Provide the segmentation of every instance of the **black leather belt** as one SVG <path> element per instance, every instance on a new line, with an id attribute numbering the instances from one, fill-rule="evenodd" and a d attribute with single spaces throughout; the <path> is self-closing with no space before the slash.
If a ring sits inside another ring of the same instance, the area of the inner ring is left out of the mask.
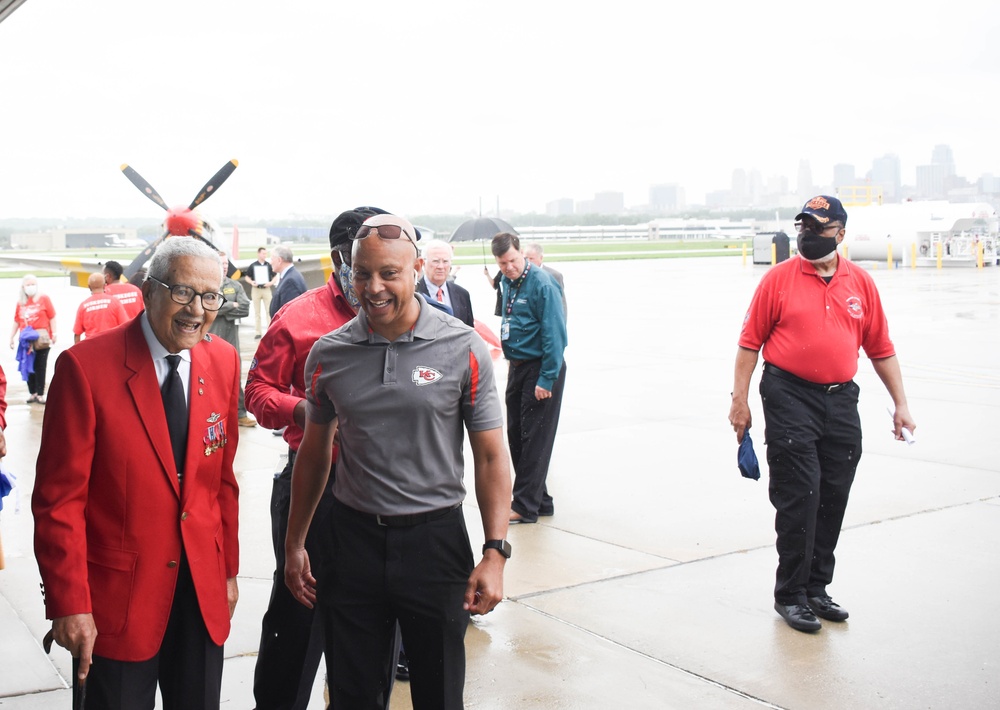
<path id="1" fill-rule="evenodd" d="M 380 526 L 389 527 L 409 527 L 429 522 L 443 517 L 461 507 L 461 503 L 445 508 L 419 513 L 400 515 L 386 515 L 372 514 L 359 511 L 340 502 L 341 507 L 351 512 L 356 516 L 375 523 Z"/>
<path id="2" fill-rule="evenodd" d="M 535 358 L 533 359 L 525 360 L 509 359 L 510 364 L 515 368 L 525 364 L 536 362 L 540 361 L 540 358 Z"/>
<path id="3" fill-rule="evenodd" d="M 853 380 L 841 383 L 824 384 L 812 382 L 799 377 L 780 368 L 770 363 L 765 362 L 763 370 L 775 376 L 811 389 L 822 391 L 827 394 L 831 394 L 839 391 L 853 383 Z"/>

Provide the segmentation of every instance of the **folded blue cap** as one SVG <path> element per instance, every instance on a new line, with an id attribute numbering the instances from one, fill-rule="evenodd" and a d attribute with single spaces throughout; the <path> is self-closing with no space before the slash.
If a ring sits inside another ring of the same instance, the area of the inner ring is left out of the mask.
<path id="1" fill-rule="evenodd" d="M 750 435 L 748 430 L 746 430 L 738 449 L 738 457 L 737 457 L 739 469 L 743 477 L 755 480 L 759 480 L 760 476 L 760 471 L 757 457 L 755 453 Z"/>

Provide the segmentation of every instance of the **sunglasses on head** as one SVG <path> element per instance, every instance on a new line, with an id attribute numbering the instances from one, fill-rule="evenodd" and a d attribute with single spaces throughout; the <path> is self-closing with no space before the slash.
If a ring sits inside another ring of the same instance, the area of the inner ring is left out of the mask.
<path id="1" fill-rule="evenodd" d="M 373 231 L 377 234 L 379 238 L 387 240 L 396 240 L 405 235 L 407 240 L 411 242 L 419 255 L 419 250 L 414 240 L 406 229 L 401 226 L 392 224 L 386 224 L 382 225 L 362 225 L 351 238 L 354 240 L 359 240 L 368 237 Z"/>

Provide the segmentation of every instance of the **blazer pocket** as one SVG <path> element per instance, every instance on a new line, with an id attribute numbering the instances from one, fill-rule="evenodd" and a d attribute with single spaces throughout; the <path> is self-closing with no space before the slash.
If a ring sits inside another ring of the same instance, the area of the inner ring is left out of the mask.
<path id="1" fill-rule="evenodd" d="M 137 553 L 90 544 L 88 544 L 88 560 L 89 582 L 94 620 L 99 634 L 110 636 L 121 634 L 127 624 L 134 582 Z"/>

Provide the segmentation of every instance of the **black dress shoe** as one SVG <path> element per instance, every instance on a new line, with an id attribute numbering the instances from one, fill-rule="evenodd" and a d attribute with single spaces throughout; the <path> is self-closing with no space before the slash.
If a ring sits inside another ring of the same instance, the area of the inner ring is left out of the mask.
<path id="1" fill-rule="evenodd" d="M 821 628 L 821 624 L 814 614 L 807 605 L 797 604 L 785 605 L 776 601 L 774 607 L 778 614 L 785 620 L 788 625 L 797 630 L 810 632 L 817 631 Z"/>
<path id="2" fill-rule="evenodd" d="M 808 605 L 815 615 L 821 618 L 832 621 L 839 622 L 848 619 L 849 613 L 832 600 L 832 598 L 824 594 L 824 595 L 808 598 Z"/>

